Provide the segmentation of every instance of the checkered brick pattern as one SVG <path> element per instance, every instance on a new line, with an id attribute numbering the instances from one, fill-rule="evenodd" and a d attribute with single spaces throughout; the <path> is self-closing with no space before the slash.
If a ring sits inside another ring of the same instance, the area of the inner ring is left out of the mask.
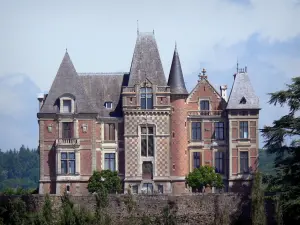
<path id="1" fill-rule="evenodd" d="M 170 138 L 164 137 L 157 137 L 156 140 L 156 168 L 157 176 L 169 176 L 169 156 L 168 151 L 169 153 L 169 148 L 168 139 Z"/>
<path id="2" fill-rule="evenodd" d="M 138 138 L 136 137 L 126 137 L 125 140 L 126 145 L 125 158 L 125 172 L 126 176 L 136 176 L 138 172 L 138 152 L 139 154 L 138 147 Z"/>
<path id="3" fill-rule="evenodd" d="M 126 116 L 125 121 L 125 134 L 130 134 L 128 135 L 137 134 L 138 130 L 137 128 L 139 118 L 134 116 Z"/>
<path id="4" fill-rule="evenodd" d="M 137 134 L 139 124 L 145 124 L 146 122 L 150 124 L 155 124 L 157 128 L 156 133 L 157 134 L 169 134 L 169 117 L 166 115 L 160 115 L 156 116 L 147 116 L 147 119 L 146 116 L 126 116 L 125 122 L 126 120 L 125 127 L 125 133 L 130 135 L 131 134 Z"/>

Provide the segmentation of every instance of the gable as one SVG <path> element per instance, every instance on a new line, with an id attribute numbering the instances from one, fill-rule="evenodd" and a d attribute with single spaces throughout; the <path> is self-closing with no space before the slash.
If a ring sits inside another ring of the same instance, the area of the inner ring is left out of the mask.
<path id="1" fill-rule="evenodd" d="M 187 104 L 189 105 L 189 109 L 192 110 L 199 110 L 199 105 L 201 100 L 208 100 L 210 103 L 210 110 L 223 110 L 225 107 L 225 102 L 218 91 L 214 88 L 206 78 L 202 78 L 197 84 L 194 88 L 189 95 L 187 99 Z"/>

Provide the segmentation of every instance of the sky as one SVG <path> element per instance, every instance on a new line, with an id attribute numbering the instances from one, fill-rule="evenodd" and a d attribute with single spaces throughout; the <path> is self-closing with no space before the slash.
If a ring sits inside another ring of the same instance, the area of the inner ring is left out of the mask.
<path id="1" fill-rule="evenodd" d="M 260 126 L 271 124 L 273 120 L 284 114 L 288 109 L 268 105 L 268 93 L 283 89 L 292 77 L 299 76 L 300 68 L 300 0 L 181 0 L 153 0 L 149 1 L 137 0 L 118 1 L 86 0 L 56 0 L 48 1 L 32 0 L 20 1 L 14 0 L 8 1 L 0 0 L 0 125 L 0 149 L 19 148 L 22 144 L 35 149 L 38 145 L 38 125 L 36 115 L 38 108 L 36 94 L 41 91 L 47 92 L 50 88 L 66 49 L 67 48 L 77 72 L 125 72 L 129 71 L 138 29 L 142 32 L 154 32 L 159 49 L 166 78 L 169 73 L 174 47 L 176 40 L 187 88 L 191 91 L 198 78 L 199 73 L 205 66 L 209 81 L 217 87 L 224 84 L 232 86 L 237 59 L 241 68 L 247 65 L 250 78 L 261 104 Z"/>

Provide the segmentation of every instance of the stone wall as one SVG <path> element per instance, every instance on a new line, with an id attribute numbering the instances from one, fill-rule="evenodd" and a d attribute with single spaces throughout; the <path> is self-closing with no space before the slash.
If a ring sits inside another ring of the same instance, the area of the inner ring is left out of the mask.
<path id="1" fill-rule="evenodd" d="M 228 214 L 232 224 L 242 224 L 244 225 L 251 224 L 250 213 L 250 202 L 248 197 L 236 194 L 227 194 L 193 194 L 176 196 L 166 195 L 132 195 L 135 205 L 132 216 L 137 217 L 141 217 L 145 215 L 152 217 L 161 215 L 164 209 L 169 206 L 178 223 L 176 224 L 187 224 L 191 225 L 196 224 L 206 225 L 213 224 L 223 224 L 221 223 L 216 223 L 216 220 L 222 221 Z M 119 218 L 117 219 L 128 217 L 129 215 L 126 204 L 124 202 L 128 195 L 113 195 L 108 197 L 110 198 L 110 204 L 108 208 L 109 213 L 114 219 Z M 84 207 L 89 210 L 94 210 L 96 202 L 93 194 L 88 196 L 71 196 L 71 200 L 75 203 L 75 205 Z M 44 196 L 40 195 L 33 195 L 31 196 L 24 196 L 23 199 L 28 202 L 31 210 L 40 208 L 43 204 Z M 274 224 L 273 217 L 272 204 L 266 204 L 269 217 L 268 220 L 268 224 Z M 58 209 L 61 203 L 61 197 L 53 195 L 51 198 L 56 209 Z M 9 197 L 5 196 L 0 196 L 0 203 Z"/>

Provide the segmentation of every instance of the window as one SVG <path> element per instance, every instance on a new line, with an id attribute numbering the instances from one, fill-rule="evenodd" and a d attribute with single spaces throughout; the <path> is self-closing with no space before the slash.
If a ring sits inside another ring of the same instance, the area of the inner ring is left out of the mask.
<path id="1" fill-rule="evenodd" d="M 142 167 L 142 178 L 145 179 L 152 179 L 153 177 L 153 167 L 152 162 L 143 162 Z"/>
<path id="2" fill-rule="evenodd" d="M 200 110 L 206 110 L 206 111 L 210 110 L 209 107 L 209 101 L 207 100 L 201 100 L 200 103 Z"/>
<path id="3" fill-rule="evenodd" d="M 73 152 L 62 152 L 61 155 L 61 174 L 75 174 L 75 153 Z"/>
<path id="4" fill-rule="evenodd" d="M 224 172 L 224 153 L 222 152 L 215 152 L 215 169 L 217 173 L 223 174 Z"/>
<path id="5" fill-rule="evenodd" d="M 67 185 L 66 188 L 67 193 L 71 192 L 70 191 L 70 185 Z"/>
<path id="6" fill-rule="evenodd" d="M 216 122 L 215 125 L 215 139 L 218 140 L 224 140 L 224 123 L 222 122 Z"/>
<path id="7" fill-rule="evenodd" d="M 104 168 L 107 170 L 115 171 L 115 153 L 106 153 L 104 154 L 105 156 L 105 163 Z"/>
<path id="8" fill-rule="evenodd" d="M 71 122 L 63 122 L 62 125 L 63 130 L 62 134 L 62 138 L 64 139 L 68 139 L 73 138 L 73 123 Z"/>
<path id="9" fill-rule="evenodd" d="M 114 141 L 115 139 L 115 124 L 113 123 L 107 123 L 106 125 L 105 123 L 104 130 L 104 140 L 109 141 Z"/>
<path id="10" fill-rule="evenodd" d="M 158 193 L 163 194 L 164 193 L 163 190 L 163 185 L 158 185 Z"/>
<path id="11" fill-rule="evenodd" d="M 133 185 L 132 188 L 132 193 L 134 194 L 138 194 L 138 185 Z"/>
<path id="12" fill-rule="evenodd" d="M 201 123 L 199 122 L 192 122 L 192 140 L 201 140 Z"/>
<path id="13" fill-rule="evenodd" d="M 154 156 L 154 136 L 153 127 L 141 127 L 141 155 L 146 157 L 149 156 Z"/>
<path id="14" fill-rule="evenodd" d="M 105 102 L 105 108 L 110 109 L 112 109 L 112 102 Z"/>
<path id="15" fill-rule="evenodd" d="M 143 186 L 142 190 L 143 188 L 143 192 L 147 193 L 148 194 L 152 194 L 153 192 L 153 184 L 151 183 L 144 183 Z"/>
<path id="16" fill-rule="evenodd" d="M 71 113 L 71 109 L 72 111 L 71 107 L 72 103 L 71 100 L 63 100 L 63 113 Z"/>
<path id="17" fill-rule="evenodd" d="M 153 99 L 152 88 L 141 88 L 140 90 L 141 94 L 140 92 L 141 105 L 141 109 L 153 109 Z"/>
<path id="18" fill-rule="evenodd" d="M 240 100 L 240 104 L 246 104 L 247 101 L 246 101 L 245 97 L 241 97 L 243 98 Z"/>
<path id="19" fill-rule="evenodd" d="M 199 152 L 193 152 L 193 166 L 194 170 L 196 168 L 200 168 L 201 164 L 201 153 Z"/>
<path id="20" fill-rule="evenodd" d="M 248 121 L 241 121 L 240 124 L 240 138 L 244 139 L 248 138 Z"/>
<path id="21" fill-rule="evenodd" d="M 240 173 L 249 173 L 249 167 L 248 152 L 246 151 L 241 151 L 240 154 Z"/>

